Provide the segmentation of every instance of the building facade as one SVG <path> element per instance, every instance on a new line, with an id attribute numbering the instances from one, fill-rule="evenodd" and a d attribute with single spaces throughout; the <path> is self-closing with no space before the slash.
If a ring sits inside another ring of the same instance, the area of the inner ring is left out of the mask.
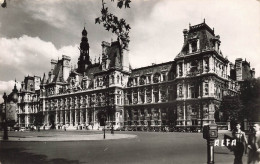
<path id="1" fill-rule="evenodd" d="M 192 127 L 199 128 L 206 124 L 215 122 L 215 113 L 218 109 L 223 95 L 235 95 L 239 89 L 238 85 L 238 81 L 247 78 L 252 78 L 255 70 L 251 70 L 249 65 L 239 59 L 236 60 L 235 66 L 223 55 L 220 49 L 220 37 L 204 22 L 183 30 L 184 38 L 184 43 L 180 53 L 171 61 L 168 62 L 135 69 L 130 67 L 128 50 L 121 48 L 120 42 L 116 41 L 111 43 L 106 42 L 102 42 L 102 55 L 92 63 L 89 54 L 89 46 L 86 28 L 83 29 L 80 47 L 80 54 L 78 60 L 78 67 L 74 69 L 70 67 L 70 57 L 65 55 L 59 60 L 51 60 L 51 69 L 47 76 L 44 74 L 39 85 L 39 77 L 31 81 L 37 81 L 37 88 L 35 82 L 27 82 L 26 87 L 20 93 L 19 112 L 19 124 L 27 126 L 31 123 L 30 119 L 34 112 L 43 112 L 45 125 L 57 128 L 64 127 L 75 129 L 80 126 L 91 126 L 95 129 L 99 129 L 101 114 L 105 115 L 107 125 L 114 125 L 116 129 L 124 127 L 130 130 L 159 130 L 166 126 L 170 126 L 182 128 Z M 25 97 L 35 97 L 36 103 L 26 102 Z M 30 84 L 34 84 L 33 90 Z M 246 75 L 249 71 L 250 75 Z"/>
<path id="2" fill-rule="evenodd" d="M 17 117 L 18 115 L 18 122 L 20 127 L 28 127 L 32 125 L 34 125 L 35 115 L 39 112 L 40 112 L 40 87 L 41 78 L 37 76 L 29 76 L 29 75 L 23 79 L 25 80 L 21 82 L 21 88 L 19 92 L 18 93 L 18 103 L 17 101 L 18 112 Z"/>

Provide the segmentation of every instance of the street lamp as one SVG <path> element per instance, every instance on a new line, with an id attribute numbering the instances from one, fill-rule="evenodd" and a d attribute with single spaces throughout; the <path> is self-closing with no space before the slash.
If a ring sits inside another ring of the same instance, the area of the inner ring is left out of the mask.
<path id="1" fill-rule="evenodd" d="M 7 100 L 8 98 L 5 92 L 4 93 L 3 97 L 5 106 L 4 110 L 3 119 L 4 129 L 3 140 L 8 140 L 8 136 L 7 125 L 7 120 L 6 115 L 7 109 L 6 104 L 7 106 Z"/>
<path id="2" fill-rule="evenodd" d="M 4 125 L 4 129 L 3 140 L 8 140 L 8 136 L 7 123 L 7 102 L 14 101 L 12 102 L 16 103 L 18 99 L 18 91 L 16 87 L 16 83 L 12 92 L 8 97 L 4 91 L 4 93 L 3 97 L 5 106 L 4 110 L 3 121 Z"/>

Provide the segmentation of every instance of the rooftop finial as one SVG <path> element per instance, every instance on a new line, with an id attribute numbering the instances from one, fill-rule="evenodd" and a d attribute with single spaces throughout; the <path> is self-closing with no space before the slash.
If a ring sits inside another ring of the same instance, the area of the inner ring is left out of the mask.
<path id="1" fill-rule="evenodd" d="M 205 22 L 205 17 L 203 22 L 204 24 Z"/>

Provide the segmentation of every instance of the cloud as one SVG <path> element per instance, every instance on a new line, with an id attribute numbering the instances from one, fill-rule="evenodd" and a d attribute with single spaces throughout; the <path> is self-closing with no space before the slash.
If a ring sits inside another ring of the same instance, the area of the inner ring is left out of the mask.
<path id="1" fill-rule="evenodd" d="M 69 55 L 72 59 L 72 63 L 76 61 L 79 53 L 78 45 L 70 46 L 65 46 L 58 49 L 50 42 L 46 42 L 37 37 L 31 37 L 25 35 L 19 38 L 13 38 L 9 39 L 5 38 L 0 38 L 0 47 L 1 51 L 0 62 L 0 72 L 2 80 L 7 79 L 12 79 L 16 78 L 20 81 L 23 80 L 23 77 L 29 75 L 35 75 L 42 76 L 44 72 L 48 72 L 50 69 L 50 63 L 49 65 L 51 59 L 56 59 L 61 58 L 62 55 Z"/>
<path id="2" fill-rule="evenodd" d="M 130 58 L 131 63 L 134 68 L 145 66 L 155 62 L 158 63 L 174 60 L 175 57 L 181 49 L 183 42 L 183 37 L 182 30 L 189 27 L 189 22 L 192 25 L 202 23 L 203 19 L 206 18 L 206 23 L 211 27 L 215 29 L 215 34 L 220 35 L 221 39 L 221 48 L 224 55 L 228 57 L 231 62 L 234 62 L 237 57 L 247 58 L 247 61 L 251 61 L 251 67 L 256 67 L 256 75 L 260 77 L 260 64 L 257 63 L 260 59 L 260 49 L 259 45 L 260 41 L 260 3 L 254 0 L 245 1 L 241 0 L 237 1 L 232 0 L 226 1 L 222 0 L 218 1 L 214 1 L 200 0 L 201 1 L 187 0 L 184 1 L 178 0 L 173 1 L 169 0 L 166 0 L 157 2 L 146 16 L 135 20 L 132 25 L 130 49 L 131 53 Z"/>

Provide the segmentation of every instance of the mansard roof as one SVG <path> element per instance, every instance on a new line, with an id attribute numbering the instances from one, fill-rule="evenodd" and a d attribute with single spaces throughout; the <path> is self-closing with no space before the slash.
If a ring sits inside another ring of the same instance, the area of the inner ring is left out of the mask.
<path id="1" fill-rule="evenodd" d="M 85 70 L 85 75 L 89 77 L 87 78 L 93 79 L 94 78 L 94 74 L 98 73 L 102 71 L 101 68 L 100 64 L 98 63 L 96 63 L 88 67 L 86 71 Z"/>
<path id="2" fill-rule="evenodd" d="M 168 72 L 172 70 L 173 68 L 174 70 L 174 61 L 171 61 L 169 62 L 157 64 L 153 64 L 150 66 L 143 67 L 139 68 L 133 69 L 131 74 L 129 75 L 132 77 L 136 76 L 140 76 L 150 74 L 152 74 L 164 72 Z"/>
<path id="3" fill-rule="evenodd" d="M 189 50 L 189 43 L 190 43 L 194 40 L 199 40 L 199 47 L 200 51 L 206 50 L 210 50 L 214 48 L 214 40 L 219 40 L 219 35 L 215 36 L 214 29 L 211 29 L 204 21 L 203 23 L 189 27 L 189 30 L 184 29 L 184 34 L 186 31 L 187 35 L 187 37 L 188 38 L 184 39 L 184 44 L 181 51 L 176 57 L 177 58 L 182 57 L 188 54 Z"/>
<path id="4" fill-rule="evenodd" d="M 53 73 L 52 73 L 54 76 L 53 80 L 50 82 L 55 82 L 53 83 L 60 82 L 65 82 L 63 81 L 62 68 L 62 60 L 59 60 L 55 67 L 54 68 Z"/>
<path id="5" fill-rule="evenodd" d="M 45 74 L 45 72 L 41 81 L 41 85 L 46 84 L 47 83 L 47 79 Z"/>

